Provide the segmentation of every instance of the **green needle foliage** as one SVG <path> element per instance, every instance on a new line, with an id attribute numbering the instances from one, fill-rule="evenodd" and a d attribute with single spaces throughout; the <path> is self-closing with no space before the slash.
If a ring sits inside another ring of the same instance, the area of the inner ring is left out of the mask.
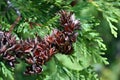
<path id="1" fill-rule="evenodd" d="M 16 65 L 15 69 L 11 69 L 7 64 L 6 66 L 4 62 L 1 62 L 1 57 L 0 60 L 0 80 L 99 80 L 99 78 L 98 74 L 94 71 L 93 66 L 96 64 L 108 64 L 107 58 L 103 57 L 106 47 L 103 41 L 102 37 L 105 38 L 110 39 L 108 38 L 108 34 L 112 34 L 114 36 L 112 37 L 117 37 L 117 25 L 119 21 L 120 23 L 120 12 L 119 10 L 120 6 L 120 2 L 119 0 L 113 1 L 115 0 L 105 0 L 107 1 L 101 0 L 94 0 L 96 1 L 90 0 L 11 0 L 12 5 L 16 8 L 18 8 L 22 16 L 22 18 L 18 24 L 15 27 L 12 33 L 17 36 L 18 41 L 20 39 L 34 38 L 36 33 L 43 38 L 47 35 L 49 35 L 54 28 L 56 28 L 60 29 L 59 19 L 60 17 L 58 14 L 59 11 L 62 10 L 72 11 L 76 16 L 76 18 L 80 20 L 81 25 L 81 29 L 78 31 L 79 35 L 76 42 L 73 44 L 74 48 L 73 54 L 69 55 L 59 54 L 55 54 L 43 67 L 43 71 L 41 74 L 37 75 L 33 75 L 27 76 L 22 73 L 25 69 L 25 62 L 19 61 L 21 62 L 17 65 Z M 8 31 L 10 27 L 10 26 L 15 20 L 17 16 L 16 12 L 7 5 L 5 0 L 1 0 L 0 3 L 0 29 L 3 31 Z"/>

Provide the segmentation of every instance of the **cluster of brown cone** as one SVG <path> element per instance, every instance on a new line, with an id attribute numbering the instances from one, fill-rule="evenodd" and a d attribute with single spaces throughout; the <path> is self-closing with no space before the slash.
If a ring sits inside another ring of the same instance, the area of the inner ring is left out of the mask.
<path id="1" fill-rule="evenodd" d="M 58 52 L 65 54 L 69 54 L 73 51 L 72 42 L 73 44 L 76 40 L 78 33 L 75 31 L 78 30 L 80 28 L 80 24 L 78 20 L 75 20 L 75 17 L 73 13 L 71 13 L 61 10 L 63 11 L 60 11 L 61 16 L 60 17 L 61 27 L 63 27 L 63 30 L 54 29 L 51 35 L 46 36 L 44 39 L 42 39 L 38 36 L 37 35 L 35 39 L 33 39 L 21 40 L 17 41 L 15 36 L 14 36 L 9 32 L 0 32 L 0 58 L 3 58 L 1 59 L 12 67 L 14 67 L 17 62 L 18 64 L 17 58 L 25 61 L 28 65 L 26 68 L 25 74 L 37 74 L 41 73 L 42 69 L 42 65 L 51 58 L 51 56 Z"/>

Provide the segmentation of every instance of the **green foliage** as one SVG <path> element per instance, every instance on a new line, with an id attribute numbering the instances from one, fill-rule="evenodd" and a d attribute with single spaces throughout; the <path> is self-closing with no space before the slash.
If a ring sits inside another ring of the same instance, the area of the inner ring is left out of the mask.
<path id="1" fill-rule="evenodd" d="M 118 58 L 115 59 L 117 60 L 113 63 L 111 63 L 111 66 L 109 68 L 105 67 L 103 67 L 102 72 L 101 80 L 119 80 L 120 78 L 120 67 L 119 69 L 120 63 L 120 59 Z"/>
<path id="2" fill-rule="evenodd" d="M 82 0 L 78 1 L 76 5 L 72 7 L 70 4 L 73 0 L 16 0 L 11 0 L 11 1 L 15 7 L 19 9 L 22 15 L 22 19 L 18 25 L 15 28 L 13 33 L 18 36 L 19 40 L 21 38 L 25 39 L 31 37 L 31 38 L 35 37 L 36 33 L 43 38 L 45 36 L 51 33 L 52 29 L 56 28 L 60 28 L 59 23 L 59 17 L 58 12 L 63 9 L 70 11 L 73 11 L 78 19 L 80 20 L 81 24 L 81 30 L 78 31 L 79 35 L 77 40 L 78 41 L 73 44 L 74 50 L 73 54 L 69 55 L 57 54 L 50 59 L 43 67 L 43 72 L 39 75 L 26 76 L 22 74 L 22 72 L 25 66 L 23 66 L 24 62 L 21 62 L 21 64 L 17 65 L 14 72 L 12 71 L 7 67 L 6 67 L 4 63 L 0 62 L 0 75 L 0 80 L 4 80 L 4 78 L 7 80 L 17 80 L 15 79 L 22 80 L 73 80 L 99 80 L 99 77 L 94 70 L 93 67 L 94 64 L 108 64 L 106 57 L 101 56 L 105 54 L 104 52 L 106 49 L 106 47 L 100 35 L 109 34 L 111 33 L 115 36 L 113 37 L 117 37 L 117 30 L 118 30 L 116 25 L 119 21 L 120 19 L 120 15 L 119 11 L 120 3 L 119 1 L 114 2 L 114 0 L 109 1 L 99 0 L 89 2 L 89 0 L 87 1 Z M 6 9 L 7 4 L 2 0 L 0 4 L 3 8 L 0 8 L 0 26 L 2 26 L 2 30 L 7 31 L 12 23 L 13 23 L 17 16 L 14 10 L 10 9 L 7 12 Z M 30 27 L 29 22 L 32 22 L 42 24 L 39 26 L 34 24 L 32 30 Z M 102 29 L 103 31 L 105 28 L 105 33 L 102 33 Z M 110 30 L 111 32 L 108 31 Z M 15 72 L 16 74 L 13 73 Z"/>
<path id="3" fill-rule="evenodd" d="M 4 63 L 0 62 L 0 68 L 1 66 L 0 72 L 3 72 L 1 74 L 5 75 L 3 76 L 5 77 L 1 76 L 0 79 L 0 80 L 7 79 L 14 80 L 13 73 L 6 67 Z"/>

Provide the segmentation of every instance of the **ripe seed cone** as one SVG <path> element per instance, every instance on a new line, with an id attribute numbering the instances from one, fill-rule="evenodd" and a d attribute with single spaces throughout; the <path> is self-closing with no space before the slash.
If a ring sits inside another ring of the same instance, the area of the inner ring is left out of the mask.
<path id="1" fill-rule="evenodd" d="M 16 56 L 14 54 L 14 48 L 16 44 L 16 40 L 15 36 L 12 36 L 11 33 L 7 32 L 0 32 L 0 55 L 3 59 L 4 60 L 12 67 L 14 67 L 14 63 L 16 63 Z"/>
<path id="2" fill-rule="evenodd" d="M 44 65 L 55 53 L 60 52 L 63 54 L 68 54 L 72 53 L 73 49 L 73 47 L 72 45 L 76 40 L 78 33 L 77 34 L 76 30 L 79 30 L 80 24 L 78 20 L 75 20 L 74 14 L 73 13 L 69 13 L 65 11 L 60 11 L 60 16 L 61 14 L 60 21 L 61 25 L 63 28 L 63 30 L 54 29 L 51 35 L 46 36 L 44 39 L 42 39 L 39 37 L 37 35 L 35 39 L 32 39 L 22 40 L 16 41 L 15 35 L 14 37 L 10 32 L 0 32 L 0 57 L 4 60 L 13 68 L 16 63 L 18 58 L 26 62 L 27 66 L 25 72 L 23 73 L 28 74 L 38 74 L 42 72 L 42 65 Z"/>

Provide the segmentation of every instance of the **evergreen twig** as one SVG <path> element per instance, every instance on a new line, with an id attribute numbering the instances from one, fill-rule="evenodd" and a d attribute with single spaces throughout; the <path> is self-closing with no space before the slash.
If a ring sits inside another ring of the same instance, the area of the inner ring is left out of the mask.
<path id="1" fill-rule="evenodd" d="M 21 14 L 18 8 L 14 7 L 10 0 L 5 0 L 8 6 L 8 9 L 11 8 L 15 11 L 18 16 L 14 22 L 11 26 L 9 30 L 10 33 L 18 23 L 19 22 L 21 18 Z"/>

